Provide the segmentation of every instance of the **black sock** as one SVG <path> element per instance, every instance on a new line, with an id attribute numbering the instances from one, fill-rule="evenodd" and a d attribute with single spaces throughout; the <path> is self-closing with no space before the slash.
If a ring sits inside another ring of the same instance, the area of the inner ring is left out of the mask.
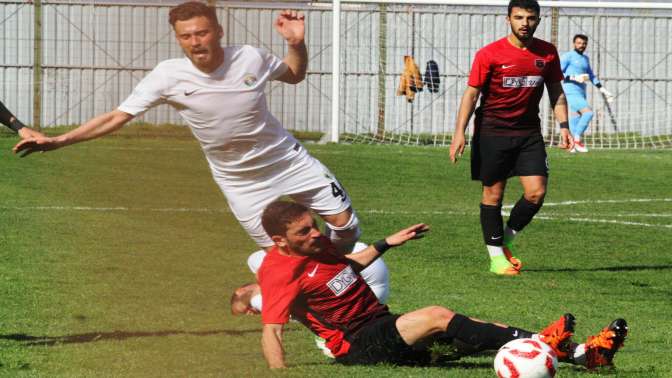
<path id="1" fill-rule="evenodd" d="M 502 246 L 503 234 L 503 221 L 501 213 L 501 205 L 496 206 L 480 204 L 480 218 L 484 241 L 486 245 L 497 246 Z"/>
<path id="2" fill-rule="evenodd" d="M 515 205 L 512 210 L 508 219 L 507 226 L 517 232 L 522 231 L 524 227 L 528 225 L 536 214 L 539 211 L 543 204 L 543 199 L 539 204 L 535 204 L 529 201 L 522 196 Z"/>
<path id="3" fill-rule="evenodd" d="M 512 340 L 520 338 L 530 338 L 534 333 L 514 327 L 501 327 L 494 324 L 475 321 L 461 314 L 455 314 L 453 318 L 449 323 L 446 330 L 442 335 L 444 340 L 452 340 L 453 344 L 464 354 L 470 354 L 485 350 L 494 350 L 498 349 L 503 345 Z"/>

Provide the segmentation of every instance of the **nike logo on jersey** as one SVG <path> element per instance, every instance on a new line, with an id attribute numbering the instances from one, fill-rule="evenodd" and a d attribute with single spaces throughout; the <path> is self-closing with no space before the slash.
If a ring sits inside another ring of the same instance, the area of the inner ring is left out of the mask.
<path id="1" fill-rule="evenodd" d="M 313 270 L 313 271 L 307 274 L 309 278 L 310 277 L 314 277 L 319 266 L 319 264 L 317 264 Z"/>
<path id="2" fill-rule="evenodd" d="M 501 234 L 500 236 L 497 237 L 491 236 L 492 241 L 493 240 L 497 240 L 502 238 Z"/>
<path id="3" fill-rule="evenodd" d="M 194 89 L 196 90 L 188 91 L 185 90 L 184 93 L 185 96 L 189 96 L 196 92 L 199 89 Z"/>
<path id="4" fill-rule="evenodd" d="M 502 69 L 506 69 L 516 66 L 514 65 L 502 65 L 501 67 Z"/>

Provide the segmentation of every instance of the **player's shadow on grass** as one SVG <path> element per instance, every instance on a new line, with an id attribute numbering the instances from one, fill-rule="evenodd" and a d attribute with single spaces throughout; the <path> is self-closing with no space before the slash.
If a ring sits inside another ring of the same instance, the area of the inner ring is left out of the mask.
<path id="1" fill-rule="evenodd" d="M 11 340 L 20 342 L 24 345 L 29 346 L 49 346 L 65 344 L 74 344 L 94 342 L 106 340 L 124 340 L 132 338 L 151 337 L 161 337 L 177 335 L 205 336 L 218 335 L 240 336 L 253 333 L 260 333 L 262 329 L 251 329 L 247 330 L 221 330 L 199 331 L 188 331 L 172 330 L 148 332 L 139 331 L 135 332 L 127 331 L 98 332 L 61 336 L 34 336 L 23 334 L 16 334 L 0 335 L 0 340 Z"/>
<path id="2" fill-rule="evenodd" d="M 524 272 L 596 272 L 600 271 L 613 272 L 634 271 L 655 270 L 672 270 L 672 265 L 629 265 L 625 266 L 600 267 L 586 268 L 564 268 L 530 269 L 524 268 Z"/>

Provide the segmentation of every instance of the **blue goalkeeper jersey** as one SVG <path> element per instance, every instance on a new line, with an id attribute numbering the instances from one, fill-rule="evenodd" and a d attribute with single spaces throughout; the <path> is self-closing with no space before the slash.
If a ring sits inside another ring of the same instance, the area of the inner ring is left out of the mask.
<path id="1" fill-rule="evenodd" d="M 564 76 L 563 84 L 563 89 L 566 95 L 579 95 L 586 96 L 586 82 L 580 83 L 569 79 L 570 76 L 585 74 L 588 74 L 591 82 L 595 85 L 601 84 L 600 82 L 593 72 L 591 68 L 588 56 L 579 53 L 574 50 L 562 55 L 560 60 L 562 72 Z"/>

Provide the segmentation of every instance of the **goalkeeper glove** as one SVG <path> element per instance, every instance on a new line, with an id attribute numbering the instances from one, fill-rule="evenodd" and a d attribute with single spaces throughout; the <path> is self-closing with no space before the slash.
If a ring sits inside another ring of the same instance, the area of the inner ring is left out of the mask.
<path id="1" fill-rule="evenodd" d="M 602 87 L 598 89 L 603 95 L 605 98 L 606 102 L 610 103 L 614 101 L 614 95 L 605 88 L 603 87 Z"/>

